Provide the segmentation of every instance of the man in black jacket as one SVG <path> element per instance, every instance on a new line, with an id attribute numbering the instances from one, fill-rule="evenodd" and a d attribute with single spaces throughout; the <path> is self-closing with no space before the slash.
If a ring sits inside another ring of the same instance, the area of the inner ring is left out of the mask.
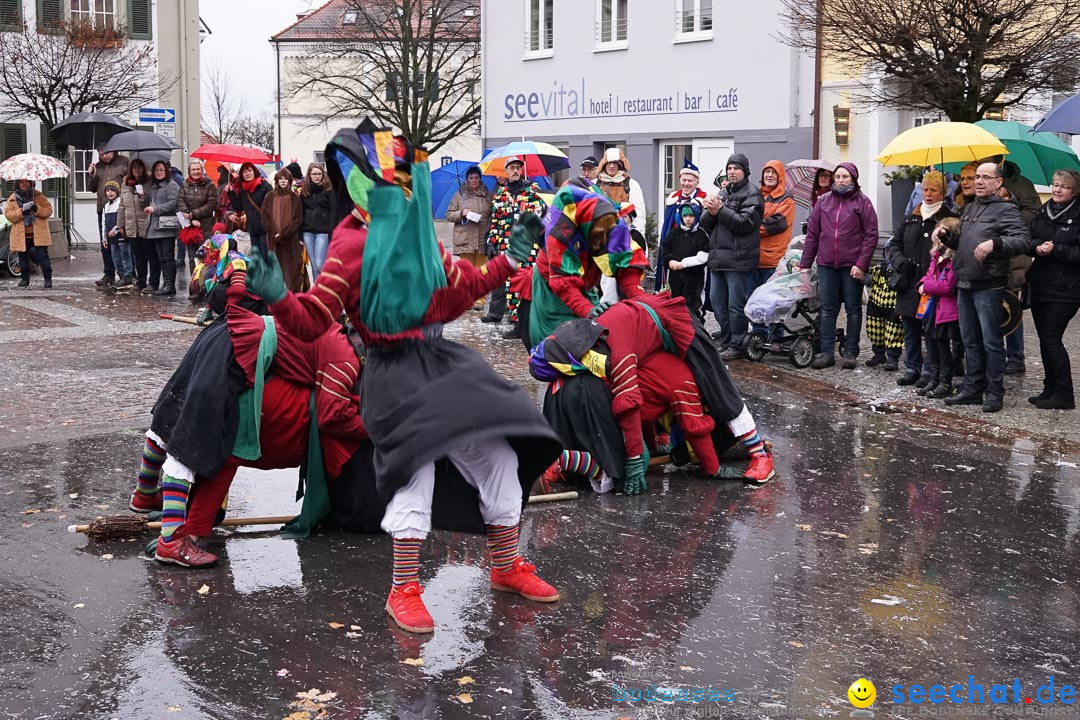
<path id="1" fill-rule="evenodd" d="M 1028 228 L 1017 205 L 998 196 L 1004 180 L 1001 167 L 993 163 L 983 163 L 977 169 L 975 179 L 975 201 L 966 205 L 960 219 L 959 237 L 950 238 L 943 228 L 937 228 L 933 234 L 955 250 L 953 269 L 957 279 L 957 298 L 960 329 L 966 352 L 966 371 L 962 393 L 945 400 L 948 405 L 982 405 L 983 412 L 997 412 L 1003 408 L 1004 388 L 1005 350 L 1002 330 L 1003 300 L 1011 256 L 1029 253 L 1032 243 Z"/>
<path id="2" fill-rule="evenodd" d="M 702 202 L 706 211 L 701 220 L 701 227 L 710 234 L 709 264 L 712 308 L 721 327 L 721 356 L 725 361 L 741 358 L 749 322 L 744 311 L 746 301 L 755 287 L 760 257 L 760 239 L 759 230 L 763 216 L 763 198 L 757 185 L 749 182 L 750 169 L 748 159 L 740 152 L 729 157 L 726 169 L 727 183 L 719 194 L 711 194 Z"/>

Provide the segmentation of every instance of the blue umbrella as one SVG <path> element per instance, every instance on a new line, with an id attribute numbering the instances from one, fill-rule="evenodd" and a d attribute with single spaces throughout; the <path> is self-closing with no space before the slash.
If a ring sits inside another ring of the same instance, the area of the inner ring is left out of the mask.
<path id="1" fill-rule="evenodd" d="M 1080 93 L 1066 100 L 1061 104 L 1054 108 L 1035 124 L 1034 131 L 1039 132 L 1057 132 L 1071 134 L 1080 134 Z"/>
<path id="2" fill-rule="evenodd" d="M 437 219 L 445 219 L 446 211 L 453 197 L 465 183 L 467 170 L 478 163 L 468 161 L 456 160 L 431 171 L 432 191 L 432 205 L 433 217 Z M 552 185 L 550 179 L 544 176 L 532 178 L 542 190 L 552 190 Z M 482 176 L 481 180 L 490 192 L 494 192 L 496 185 L 496 178 L 491 176 Z"/>

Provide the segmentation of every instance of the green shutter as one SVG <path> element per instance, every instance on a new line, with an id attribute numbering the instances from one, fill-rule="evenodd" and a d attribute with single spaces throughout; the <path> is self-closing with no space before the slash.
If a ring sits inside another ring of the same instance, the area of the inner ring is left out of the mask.
<path id="1" fill-rule="evenodd" d="M 21 30 L 22 18 L 22 0 L 0 0 L 0 30 L 9 31 L 16 31 Z"/>
<path id="2" fill-rule="evenodd" d="M 3 123 L 0 127 L 0 153 L 4 160 L 14 155 L 26 152 L 26 128 L 25 124 Z M 3 181 L 3 194 L 7 196 L 14 192 L 15 186 L 14 181 Z"/>
<path id="3" fill-rule="evenodd" d="M 57 33 L 61 31 L 64 17 L 62 0 L 37 0 L 36 4 L 37 10 L 37 26 L 38 32 L 45 33 Z"/>
<path id="4" fill-rule="evenodd" d="M 47 130 L 44 124 L 40 125 L 41 137 L 41 153 L 53 157 L 60 157 L 57 146 L 51 135 Z M 45 194 L 51 197 L 55 197 L 59 196 L 62 179 L 49 179 L 42 182 L 41 191 Z"/>
<path id="5" fill-rule="evenodd" d="M 128 34 L 131 39 L 152 39 L 152 19 L 151 0 L 128 0 L 127 8 L 128 12 Z"/>

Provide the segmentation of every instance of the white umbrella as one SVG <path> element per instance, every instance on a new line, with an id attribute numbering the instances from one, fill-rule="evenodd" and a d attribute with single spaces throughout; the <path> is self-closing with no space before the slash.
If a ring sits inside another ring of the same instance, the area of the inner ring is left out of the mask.
<path id="1" fill-rule="evenodd" d="M 15 155 L 0 163 L 0 178 L 7 180 L 14 180 L 27 179 L 35 181 L 41 181 L 53 178 L 67 177 L 71 171 L 63 161 L 53 157 L 36 153 L 24 153 Z"/>

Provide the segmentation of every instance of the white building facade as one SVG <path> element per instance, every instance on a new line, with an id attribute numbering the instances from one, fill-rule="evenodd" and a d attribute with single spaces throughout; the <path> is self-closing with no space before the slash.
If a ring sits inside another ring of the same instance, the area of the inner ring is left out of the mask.
<path id="1" fill-rule="evenodd" d="M 711 0 L 483 0 L 484 145 L 487 149 L 521 138 L 551 142 L 568 154 L 574 173 L 583 156 L 599 156 L 608 147 L 620 147 L 627 153 L 632 175 L 642 186 L 649 213 L 661 209 L 664 196 L 678 186 L 678 173 L 686 157 L 700 167 L 702 187 L 709 189 L 733 151 L 747 155 L 755 178 L 767 160 L 788 161 L 813 155 L 814 59 L 783 45 L 776 37 L 781 3 L 777 0 L 732 5 Z"/>

